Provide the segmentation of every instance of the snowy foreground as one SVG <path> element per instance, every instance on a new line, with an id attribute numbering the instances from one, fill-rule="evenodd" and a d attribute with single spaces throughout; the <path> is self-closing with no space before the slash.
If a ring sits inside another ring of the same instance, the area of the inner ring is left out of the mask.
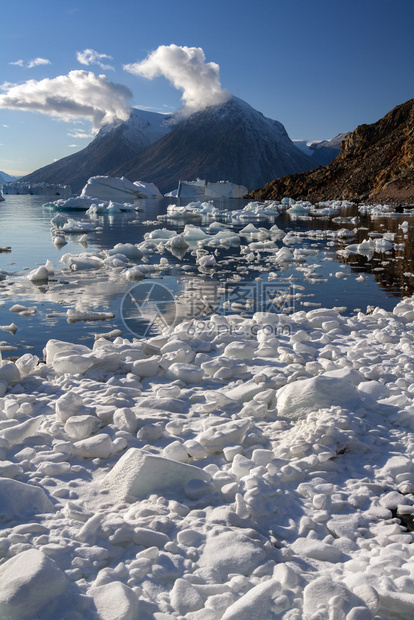
<path id="1" fill-rule="evenodd" d="M 242 620 L 282 618 L 286 620 L 356 620 L 414 618 L 414 547 L 409 525 L 414 514 L 414 405 L 414 298 L 402 300 L 391 314 L 377 308 L 372 313 L 345 317 L 335 310 L 319 309 L 287 315 L 256 314 L 253 318 L 213 316 L 207 321 L 181 323 L 171 334 L 150 340 L 98 339 L 94 349 L 53 340 L 45 344 L 45 365 L 27 353 L 15 363 L 6 360 L 1 368 L 0 477 L 1 514 L 0 617 L 4 620 L 118 620 L 185 618 L 189 620 Z"/>

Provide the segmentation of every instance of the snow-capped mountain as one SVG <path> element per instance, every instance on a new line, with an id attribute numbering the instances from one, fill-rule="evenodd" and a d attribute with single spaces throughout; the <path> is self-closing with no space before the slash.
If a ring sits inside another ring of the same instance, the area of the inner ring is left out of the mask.
<path id="1" fill-rule="evenodd" d="M 265 116 L 240 99 L 233 97 L 223 104 L 210 107 L 195 113 L 179 123 L 166 135 L 133 160 L 120 164 L 108 173 L 115 176 L 125 176 L 131 180 L 143 180 L 152 182 L 164 193 L 176 188 L 179 180 L 192 180 L 198 177 L 212 182 L 222 180 L 246 186 L 249 190 L 280 176 L 314 168 L 317 164 L 294 145 L 282 124 Z"/>
<path id="2" fill-rule="evenodd" d="M 64 158 L 23 178 L 24 181 L 69 184 L 74 192 L 80 191 L 90 177 L 95 175 L 124 176 L 131 181 L 153 182 L 163 194 L 177 188 L 180 180 L 193 180 L 198 177 L 213 182 L 223 180 L 245 186 L 251 190 L 281 176 L 304 171 L 315 167 L 315 161 L 295 147 L 280 122 L 267 118 L 240 99 L 233 97 L 223 104 L 210 107 L 196 113 L 185 119 L 166 117 L 159 114 L 134 110 L 129 120 L 104 127 L 90 144 L 82 151 Z"/>
<path id="3" fill-rule="evenodd" d="M 70 185 L 73 192 L 79 192 L 91 176 L 104 175 L 112 168 L 127 160 L 133 158 L 146 149 L 153 143 L 169 132 L 171 128 L 169 124 L 170 116 L 141 110 L 133 108 L 130 117 L 127 121 L 121 121 L 108 125 L 103 126 L 92 142 L 82 150 L 59 160 L 23 177 L 22 181 L 34 183 L 44 182 L 58 184 Z"/>

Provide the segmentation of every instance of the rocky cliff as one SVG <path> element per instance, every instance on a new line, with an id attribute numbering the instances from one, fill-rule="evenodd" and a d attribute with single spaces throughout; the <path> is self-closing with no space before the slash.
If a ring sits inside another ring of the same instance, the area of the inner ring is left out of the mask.
<path id="1" fill-rule="evenodd" d="M 329 165 L 307 172 L 281 177 L 248 194 L 250 198 L 262 200 L 279 200 L 285 196 L 313 201 L 341 199 L 388 202 L 414 203 L 414 98 L 396 107 L 376 123 L 360 126 L 342 140 L 339 154 Z"/>

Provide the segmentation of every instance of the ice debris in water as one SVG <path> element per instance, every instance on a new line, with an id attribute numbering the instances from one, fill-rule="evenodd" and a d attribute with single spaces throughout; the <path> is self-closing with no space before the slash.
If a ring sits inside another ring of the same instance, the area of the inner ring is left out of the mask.
<path id="1" fill-rule="evenodd" d="M 414 298 L 406 298 L 390 313 L 375 307 L 371 313 L 343 316 L 335 309 L 318 308 L 282 316 L 257 313 L 252 318 L 212 316 L 209 320 L 179 324 L 169 335 L 131 342 L 121 337 L 97 340 L 93 348 L 57 340 L 47 342 L 43 364 L 29 354 L 14 362 L 4 360 L 0 369 L 0 420 L 2 552 L 0 606 L 6 616 L 30 619 L 34 613 L 47 620 L 70 614 L 90 620 L 117 617 L 156 616 L 200 618 L 252 618 L 259 610 L 263 617 L 309 619 L 340 614 L 344 619 L 410 617 L 412 606 L 412 535 L 410 521 L 414 508 L 414 450 L 409 438 L 414 428 L 414 409 L 412 405 Z"/>
<path id="2" fill-rule="evenodd" d="M 213 315 L 207 320 L 187 320 L 155 337 L 130 341 L 113 329 L 91 347 L 55 339 L 46 343 L 43 360 L 30 354 L 0 362 L 0 550 L 0 616 L 14 620 L 79 620 L 114 620 L 118 618 L 187 618 L 191 620 L 248 620 L 257 617 L 286 620 L 411 618 L 413 606 L 414 424 L 414 298 L 404 298 L 391 313 L 378 307 L 346 317 L 339 309 L 304 307 L 290 314 Z M 254 251 L 268 252 L 270 262 L 295 266 L 314 249 L 294 246 L 300 236 L 260 225 L 270 215 L 296 206 L 288 198 L 280 203 L 252 203 L 229 218 L 224 227 L 211 204 L 195 204 L 184 212 L 188 221 L 181 234 L 161 228 L 148 234 L 141 245 L 124 243 L 102 252 L 63 255 L 63 267 L 73 272 L 92 269 L 138 279 L 169 267 L 168 259 L 145 263 L 149 252 L 189 248 L 201 270 L 217 269 L 216 250 L 221 244 L 242 242 L 246 258 Z M 365 255 L 388 248 L 395 240 L 386 234 L 347 248 Z M 308 232 L 309 239 L 347 239 L 348 234 L 323 230 Z M 90 320 L 106 314 L 76 309 L 64 316 Z M 15 303 L 10 309 L 19 320 L 35 309 Z M 204 228 L 190 223 L 202 213 L 213 225 Z M 307 277 L 316 279 L 318 265 L 306 265 Z M 49 260 L 44 266 L 52 283 L 54 267 Z M 318 216 L 335 204 L 318 204 Z M 240 224 L 239 234 L 227 227 Z"/>

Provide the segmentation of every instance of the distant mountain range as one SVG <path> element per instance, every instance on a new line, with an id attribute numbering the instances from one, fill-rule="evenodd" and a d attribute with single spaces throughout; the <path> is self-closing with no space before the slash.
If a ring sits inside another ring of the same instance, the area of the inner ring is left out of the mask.
<path id="1" fill-rule="evenodd" d="M 267 118 L 240 99 L 233 97 L 225 103 L 204 109 L 183 120 L 134 109 L 129 120 L 103 127 L 95 138 L 86 148 L 23 177 L 22 181 L 34 183 L 45 182 L 71 185 L 73 192 L 79 192 L 90 177 L 95 175 L 124 176 L 131 181 L 153 182 L 163 194 L 177 188 L 179 180 L 193 180 L 198 177 L 213 182 L 223 180 L 246 186 L 250 191 L 280 176 L 312 169 L 316 161 L 295 146 L 281 123 Z"/>
<path id="2" fill-rule="evenodd" d="M 375 123 L 361 125 L 343 138 L 338 156 L 327 166 L 299 174 L 295 174 L 276 179 L 250 194 L 251 198 L 262 200 L 278 200 L 286 196 L 296 199 L 315 201 L 334 199 L 343 199 L 399 203 L 414 203 L 414 98 L 396 107 Z"/>
<path id="3" fill-rule="evenodd" d="M 20 178 L 16 176 L 12 176 L 2 171 L 0 171 L 0 184 L 9 183 L 9 182 L 13 182 L 19 179 Z"/>
<path id="4" fill-rule="evenodd" d="M 328 141 L 325 140 L 317 141 L 293 140 L 294 144 L 313 159 L 320 165 L 324 166 L 329 164 L 338 154 L 340 149 L 340 145 L 343 139 L 347 134 L 346 132 L 339 134 L 332 139 Z"/>

